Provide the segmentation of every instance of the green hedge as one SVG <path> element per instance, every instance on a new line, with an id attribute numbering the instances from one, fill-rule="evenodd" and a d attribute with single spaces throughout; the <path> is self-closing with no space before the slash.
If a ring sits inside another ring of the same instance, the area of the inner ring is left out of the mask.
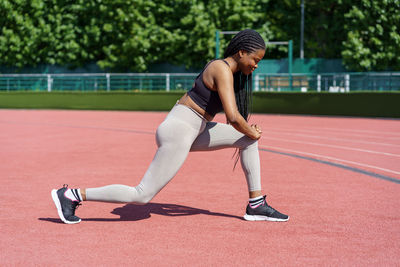
<path id="1" fill-rule="evenodd" d="M 336 93 L 286 93 L 256 92 L 253 98 L 253 113 L 262 113 L 299 114 L 322 115 L 334 115 L 357 116 L 380 117 L 400 117 L 400 92 L 387 92 L 383 93 L 371 92 Z M 185 92 L 49 92 L 0 92 L 0 108 L 48 109 L 81 109 L 104 110 L 131 110 L 154 111 L 168 111 Z"/>
<path id="2" fill-rule="evenodd" d="M 378 117 L 400 117 L 400 92 L 367 92 L 338 93 L 284 93 L 254 93 L 253 111 L 257 113 L 271 113 L 294 114 L 329 115 L 359 116 Z"/>
<path id="3" fill-rule="evenodd" d="M 11 92 L 8 93 L 0 93 L 0 108 L 22 108 L 45 109 L 55 109 L 110 110 L 132 110 L 155 111 L 162 111 L 169 110 L 185 92 L 96 92 Z"/>

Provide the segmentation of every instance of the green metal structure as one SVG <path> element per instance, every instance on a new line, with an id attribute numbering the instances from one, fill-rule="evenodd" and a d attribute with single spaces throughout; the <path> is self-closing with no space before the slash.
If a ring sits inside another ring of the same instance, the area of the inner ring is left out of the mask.
<path id="1" fill-rule="evenodd" d="M 197 73 L 126 73 L 122 74 L 114 73 L 86 73 L 84 74 L 0 74 L 0 92 L 31 91 L 40 91 L 44 92 L 59 91 L 104 92 L 119 91 L 129 91 L 133 92 L 148 91 L 188 91 L 192 86 Z M 254 91 L 259 92 L 265 91 L 272 92 L 337 92 L 370 91 L 400 91 L 400 72 L 341 73 L 271 73 L 255 72 L 253 75 L 253 85 Z"/>

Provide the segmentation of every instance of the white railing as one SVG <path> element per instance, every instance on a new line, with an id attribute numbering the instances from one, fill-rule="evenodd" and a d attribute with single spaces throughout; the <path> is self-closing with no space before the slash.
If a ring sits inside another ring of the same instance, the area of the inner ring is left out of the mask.
<path id="1" fill-rule="evenodd" d="M 0 91 L 16 91 L 20 90 L 47 91 L 134 91 L 162 91 L 189 90 L 192 86 L 197 73 L 83 73 L 81 74 L 0 74 Z M 345 92 L 365 90 L 372 91 L 400 91 L 400 72 L 384 73 L 331 73 L 309 74 L 279 74 L 257 73 L 253 74 L 253 85 L 254 91 L 273 91 L 277 92 L 292 91 L 307 92 L 311 91 L 320 92 Z"/>
<path id="2" fill-rule="evenodd" d="M 254 83 L 255 91 L 295 91 L 306 92 L 310 91 L 321 92 L 339 92 L 362 91 L 400 91 L 400 72 L 393 72 L 389 73 L 332 73 L 310 74 L 301 74 L 297 73 L 292 75 L 286 74 L 265 74 L 261 73 L 255 74 Z"/>

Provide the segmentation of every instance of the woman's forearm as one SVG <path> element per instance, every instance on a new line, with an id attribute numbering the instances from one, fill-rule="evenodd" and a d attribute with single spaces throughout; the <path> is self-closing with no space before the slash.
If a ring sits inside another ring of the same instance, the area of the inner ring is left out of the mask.
<path id="1" fill-rule="evenodd" d="M 244 134 L 250 138 L 256 140 L 260 138 L 261 136 L 261 132 L 257 131 L 255 128 L 255 127 L 250 126 L 244 118 L 238 113 L 236 117 L 235 115 L 235 119 L 229 119 L 228 117 L 228 123 L 232 125 L 235 129 Z"/>

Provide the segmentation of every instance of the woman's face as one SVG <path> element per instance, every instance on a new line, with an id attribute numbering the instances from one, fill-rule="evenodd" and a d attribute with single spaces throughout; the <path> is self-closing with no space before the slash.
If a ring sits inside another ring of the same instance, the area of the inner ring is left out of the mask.
<path id="1" fill-rule="evenodd" d="M 265 50 L 264 49 L 260 49 L 253 52 L 239 51 L 239 55 L 241 56 L 239 62 L 239 68 L 242 73 L 246 75 L 248 75 L 252 73 L 258 66 L 258 62 L 263 58 L 265 54 Z"/>

